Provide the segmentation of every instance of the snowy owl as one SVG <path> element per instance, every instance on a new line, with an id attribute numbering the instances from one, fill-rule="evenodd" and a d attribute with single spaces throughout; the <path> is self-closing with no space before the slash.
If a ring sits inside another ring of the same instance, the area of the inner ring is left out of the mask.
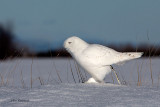
<path id="1" fill-rule="evenodd" d="M 112 68 L 111 67 L 112 64 L 116 64 L 133 59 L 141 57 L 143 53 L 141 52 L 128 52 L 122 53 L 124 52 L 118 52 L 110 48 L 97 44 L 89 44 L 83 40 L 78 37 L 74 36 L 73 36 L 64 41 L 64 47 L 71 55 L 77 62 L 80 66 L 92 76 L 87 82 L 88 83 L 103 83 L 106 75 L 111 72 Z"/>

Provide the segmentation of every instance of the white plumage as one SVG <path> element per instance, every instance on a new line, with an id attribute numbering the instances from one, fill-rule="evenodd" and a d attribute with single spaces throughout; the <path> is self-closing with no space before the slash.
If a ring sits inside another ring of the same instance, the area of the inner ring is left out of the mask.
<path id="1" fill-rule="evenodd" d="M 81 39 L 75 36 L 69 38 L 64 42 L 64 46 L 66 49 L 72 56 L 82 68 L 90 74 L 91 74 L 92 78 L 91 78 L 86 82 L 90 83 L 92 82 L 97 83 L 101 83 L 105 77 L 105 75 L 111 72 L 111 66 L 109 65 L 116 64 L 129 60 L 141 57 L 143 53 L 141 52 L 129 52 L 121 53 L 123 52 L 118 52 L 110 48 L 97 44 L 89 44 Z"/>

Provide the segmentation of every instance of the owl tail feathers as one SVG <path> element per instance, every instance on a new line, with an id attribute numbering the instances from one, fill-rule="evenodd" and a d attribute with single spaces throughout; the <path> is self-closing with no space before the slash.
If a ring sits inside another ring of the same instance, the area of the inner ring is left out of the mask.
<path id="1" fill-rule="evenodd" d="M 119 60 L 117 64 L 120 65 L 121 65 L 126 61 L 139 58 L 143 55 L 143 52 L 123 52 L 125 53 L 121 53 L 119 57 Z"/>
<path id="2" fill-rule="evenodd" d="M 129 56 L 130 59 L 134 59 L 139 58 L 143 55 L 143 52 L 127 52 L 123 54 L 127 55 L 125 56 Z"/>

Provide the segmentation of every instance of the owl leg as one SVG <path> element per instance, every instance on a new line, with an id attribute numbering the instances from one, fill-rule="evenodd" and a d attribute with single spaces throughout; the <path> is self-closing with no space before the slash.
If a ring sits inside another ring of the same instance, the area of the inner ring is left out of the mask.
<path id="1" fill-rule="evenodd" d="M 99 83 L 93 78 L 89 78 L 88 81 L 84 82 L 87 83 Z"/>
<path id="2" fill-rule="evenodd" d="M 93 78 L 89 78 L 88 81 L 84 82 L 87 83 L 106 83 L 104 81 L 96 80 Z"/>

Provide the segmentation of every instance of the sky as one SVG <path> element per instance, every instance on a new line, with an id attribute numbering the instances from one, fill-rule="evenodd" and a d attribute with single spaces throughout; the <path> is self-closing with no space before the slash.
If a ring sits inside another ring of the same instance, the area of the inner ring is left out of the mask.
<path id="1" fill-rule="evenodd" d="M 23 43 L 25 43 L 30 47 L 36 50 L 46 50 L 50 48 L 56 49 L 57 48 L 63 47 L 63 41 L 71 36 L 77 36 L 81 38 L 90 43 L 109 44 L 127 43 L 136 44 L 144 43 L 148 41 L 147 36 L 147 32 L 149 37 L 149 42 L 153 44 L 158 44 L 160 39 L 160 0 L 0 0 L 0 23 L 6 24 L 10 20 L 13 24 L 14 28 L 13 30 L 16 37 L 19 40 Z"/>

